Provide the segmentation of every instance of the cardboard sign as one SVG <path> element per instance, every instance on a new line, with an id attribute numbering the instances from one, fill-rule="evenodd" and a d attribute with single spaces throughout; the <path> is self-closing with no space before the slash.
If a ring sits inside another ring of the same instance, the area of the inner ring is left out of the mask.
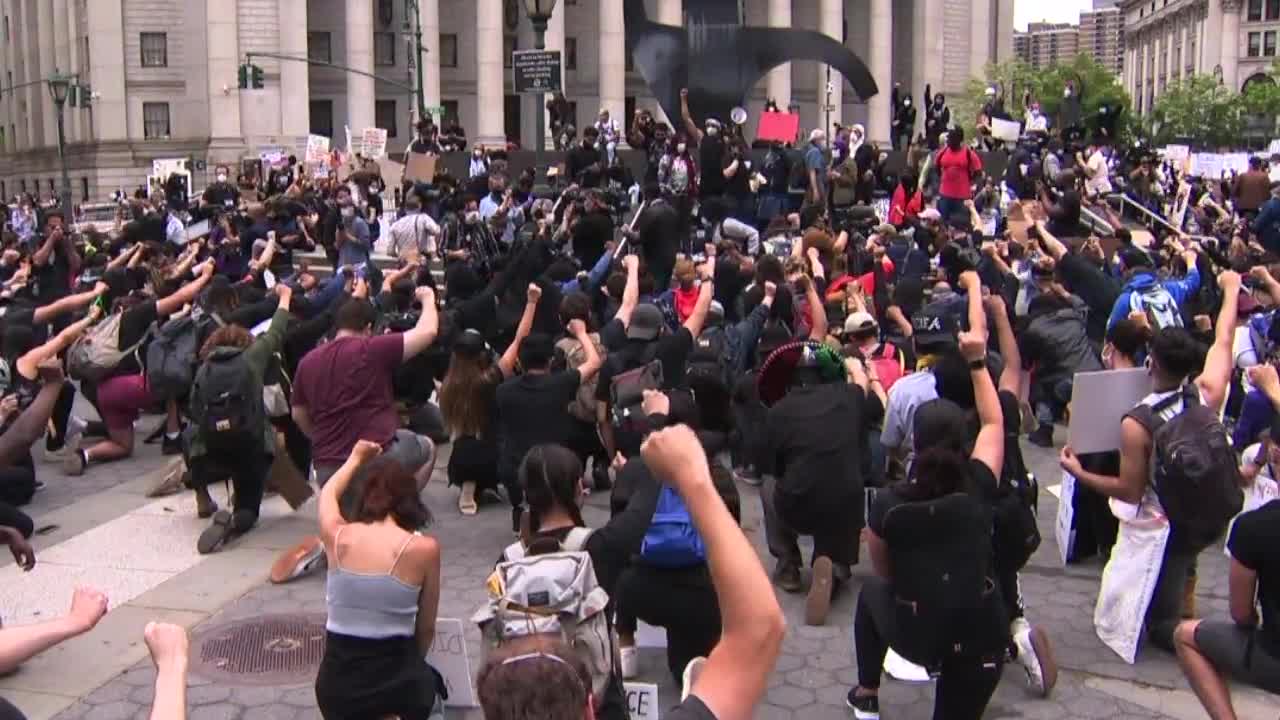
<path id="1" fill-rule="evenodd" d="M 425 659 L 444 679 L 449 696 L 445 703 L 446 707 L 474 707 L 478 706 L 472 681 L 472 672 L 469 662 L 462 620 L 455 619 L 437 618 L 432 646 Z M 654 686 L 654 699 L 656 702 L 656 686 Z"/>
<path id="2" fill-rule="evenodd" d="M 798 114 L 778 112 L 763 112 L 760 117 L 759 128 L 757 138 L 761 140 L 789 143 L 796 142 L 799 131 L 800 118 Z"/>
<path id="3" fill-rule="evenodd" d="M 428 153 L 414 153 L 410 152 L 408 161 L 405 171 L 405 178 L 417 182 L 431 183 L 435 175 L 438 156 Z"/>
<path id="4" fill-rule="evenodd" d="M 1150 376 L 1146 368 L 1138 368 L 1079 373 L 1074 376 L 1068 443 L 1077 454 L 1101 452 L 1119 449 L 1121 440 L 1121 420 L 1141 399 L 1152 392 Z"/>
<path id="5" fill-rule="evenodd" d="M 991 118 L 991 132 L 994 139 L 1004 142 L 1011 143 L 1016 143 L 1021 133 L 1021 124 L 1015 121 L 1007 120 L 999 118 Z"/>
<path id="6" fill-rule="evenodd" d="M 387 136 L 387 130 L 375 127 L 373 128 L 365 128 L 362 133 L 362 139 L 363 155 L 368 158 L 377 159 L 382 157 L 386 154 Z"/>
<path id="7" fill-rule="evenodd" d="M 658 690 L 658 685 L 649 683 L 625 682 L 624 687 L 629 713 L 632 720 L 660 720 L 660 708 Z"/>
<path id="8" fill-rule="evenodd" d="M 394 197 L 394 193 L 393 188 L 400 186 L 405 173 L 405 165 L 387 158 L 381 158 L 378 162 L 381 177 L 385 186 L 384 195 L 384 202 L 393 201 Z"/>
<path id="9" fill-rule="evenodd" d="M 1064 471 L 1058 494 L 1058 510 L 1055 523 L 1055 536 L 1059 550 L 1060 559 L 1065 567 L 1074 546 L 1076 532 L 1073 528 L 1074 520 L 1074 513 L 1073 502 L 1076 479 L 1070 474 Z"/>
<path id="10" fill-rule="evenodd" d="M 309 164 L 321 164 L 327 162 L 329 153 L 330 141 L 328 137 L 317 135 L 309 135 L 305 153 L 305 162 Z"/>

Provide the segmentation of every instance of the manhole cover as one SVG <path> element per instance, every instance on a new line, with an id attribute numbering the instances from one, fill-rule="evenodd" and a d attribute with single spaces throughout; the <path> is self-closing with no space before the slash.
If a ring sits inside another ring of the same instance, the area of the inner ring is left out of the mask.
<path id="1" fill-rule="evenodd" d="M 312 681 L 324 654 L 326 616 L 322 614 L 301 614 L 297 615 L 268 615 L 232 621 L 195 632 L 191 654 L 194 673 L 208 679 L 238 685 L 271 686 L 308 683 Z"/>

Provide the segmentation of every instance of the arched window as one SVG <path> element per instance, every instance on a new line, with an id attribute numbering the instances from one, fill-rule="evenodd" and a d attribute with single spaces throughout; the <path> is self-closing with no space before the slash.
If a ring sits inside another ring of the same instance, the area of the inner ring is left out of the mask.
<path id="1" fill-rule="evenodd" d="M 1271 76 L 1265 73 L 1255 73 L 1245 80 L 1241 88 L 1241 92 L 1247 91 L 1251 85 L 1258 83 L 1265 83 L 1274 85 L 1275 81 Z"/>

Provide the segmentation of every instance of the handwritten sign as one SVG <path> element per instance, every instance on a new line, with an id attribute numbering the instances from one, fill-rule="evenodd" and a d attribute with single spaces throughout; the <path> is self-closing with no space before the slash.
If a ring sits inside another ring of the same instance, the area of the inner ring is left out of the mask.
<path id="1" fill-rule="evenodd" d="M 449 707 L 477 707 L 478 705 L 472 681 L 472 671 L 469 663 L 462 619 L 437 618 L 435 633 L 431 649 L 425 658 L 428 663 L 439 672 L 444 679 L 449 697 L 445 704 Z M 656 685 L 653 696 L 656 702 Z"/>
<path id="2" fill-rule="evenodd" d="M 365 157 L 375 159 L 383 157 L 386 152 L 387 138 L 388 134 L 386 129 L 378 128 L 364 128 L 362 135 L 362 141 L 363 153 Z"/>
<path id="3" fill-rule="evenodd" d="M 405 174 L 406 178 L 413 181 L 429 183 L 434 179 L 438 157 L 434 154 L 422 153 L 410 153 Z"/>
<path id="4" fill-rule="evenodd" d="M 328 137 L 313 134 L 308 136 L 305 157 L 305 161 L 310 164 L 319 164 L 327 162 L 328 158 L 330 142 Z"/>
<path id="5" fill-rule="evenodd" d="M 632 720 L 659 720 L 660 716 L 658 685 L 649 683 L 625 682 L 624 687 L 629 713 Z"/>

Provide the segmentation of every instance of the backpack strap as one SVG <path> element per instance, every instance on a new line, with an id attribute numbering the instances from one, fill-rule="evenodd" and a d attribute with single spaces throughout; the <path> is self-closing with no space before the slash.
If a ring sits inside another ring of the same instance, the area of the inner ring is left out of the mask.
<path id="1" fill-rule="evenodd" d="M 574 527 L 569 532 L 561 543 L 561 550 L 567 552 L 580 552 L 585 551 L 585 545 L 587 541 L 594 532 L 592 528 L 578 527 Z"/>

